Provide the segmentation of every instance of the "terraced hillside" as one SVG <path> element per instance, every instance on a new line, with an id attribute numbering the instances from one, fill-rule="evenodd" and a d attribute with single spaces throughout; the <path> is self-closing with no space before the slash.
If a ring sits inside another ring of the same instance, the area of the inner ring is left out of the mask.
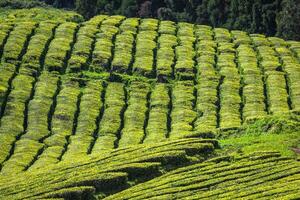
<path id="1" fill-rule="evenodd" d="M 290 130 L 294 131 L 295 148 L 300 142 L 300 42 L 283 40 L 279 38 L 224 29 L 186 23 L 101 15 L 81 23 L 66 21 L 62 18 L 47 20 L 5 21 L 0 26 L 0 199 L 201 199 L 241 199 L 296 199 L 300 197 L 300 163 L 293 158 L 282 156 L 277 152 L 269 152 L 220 157 L 227 153 L 218 139 L 228 139 L 232 135 L 245 136 L 250 130 L 255 131 L 274 132 L 284 134 Z M 265 150 L 258 148 L 254 151 Z"/>

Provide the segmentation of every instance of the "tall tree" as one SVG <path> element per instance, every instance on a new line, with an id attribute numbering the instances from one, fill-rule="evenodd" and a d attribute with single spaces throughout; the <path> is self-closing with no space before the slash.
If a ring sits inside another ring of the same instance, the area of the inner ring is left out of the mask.
<path id="1" fill-rule="evenodd" d="M 286 39 L 289 39 L 300 40 L 300 1 L 298 0 L 284 0 L 282 3 L 282 10 L 279 14 L 277 18 L 277 34 L 275 35 L 282 37 Z"/>

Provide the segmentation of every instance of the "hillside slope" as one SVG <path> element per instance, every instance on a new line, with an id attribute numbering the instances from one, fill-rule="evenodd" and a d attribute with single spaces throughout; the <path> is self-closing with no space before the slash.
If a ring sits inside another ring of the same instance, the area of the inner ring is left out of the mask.
<path id="1" fill-rule="evenodd" d="M 48 199 L 52 198 L 77 199 L 150 199 L 217 198 L 274 199 L 278 198 L 295 199 L 299 198 L 300 165 L 291 149 L 300 147 L 300 43 L 262 35 L 192 24 L 150 19 L 126 18 L 122 16 L 97 16 L 88 21 L 80 23 L 70 22 L 70 13 L 63 17 L 55 17 L 50 20 L 14 20 L 0 22 L 0 199 Z M 254 182 L 261 177 L 266 177 L 260 181 Z M 242 186 L 236 189 L 238 182 Z"/>

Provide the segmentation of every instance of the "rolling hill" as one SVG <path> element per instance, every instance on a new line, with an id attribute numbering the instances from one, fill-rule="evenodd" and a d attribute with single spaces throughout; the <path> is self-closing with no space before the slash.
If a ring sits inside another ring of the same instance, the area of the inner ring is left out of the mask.
<path id="1" fill-rule="evenodd" d="M 0 15 L 0 137 L 0 199 L 300 199 L 300 164 L 292 148 L 297 152 L 300 142 L 300 42 L 237 31 L 179 22 L 100 15 L 84 22 L 76 13 L 54 10 L 49 15 L 42 9 L 14 11 Z"/>

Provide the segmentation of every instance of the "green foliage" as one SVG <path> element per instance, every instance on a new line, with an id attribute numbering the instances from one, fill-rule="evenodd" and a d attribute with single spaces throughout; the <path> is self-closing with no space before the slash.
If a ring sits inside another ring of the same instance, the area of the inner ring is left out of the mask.
<path id="1" fill-rule="evenodd" d="M 75 12 L 50 8 L 40 8 L 22 9 L 18 9 L 0 8 L 0 21 L 8 22 L 33 21 L 39 22 L 42 21 L 51 20 L 61 22 L 67 21 L 74 22 L 82 22 L 84 21 L 83 17 L 79 14 Z M 24 2 L 26 1 L 21 1 Z"/>
<path id="2" fill-rule="evenodd" d="M 48 7 L 47 4 L 44 3 L 37 0 L 29 0 L 25 1 L 19 0 L 2 0 L 0 3 L 0 7 L 15 9 L 31 8 L 38 7 Z"/>

